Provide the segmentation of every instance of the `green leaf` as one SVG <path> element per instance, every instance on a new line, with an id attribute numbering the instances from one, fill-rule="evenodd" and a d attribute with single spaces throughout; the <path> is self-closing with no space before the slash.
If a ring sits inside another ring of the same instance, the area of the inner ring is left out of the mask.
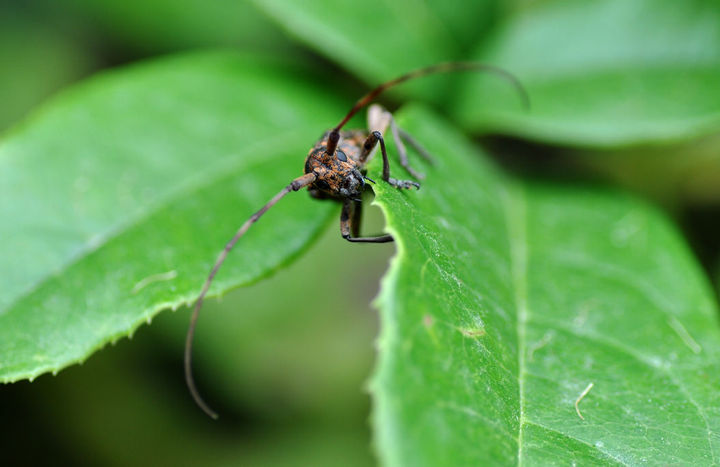
<path id="1" fill-rule="evenodd" d="M 720 203 L 720 133 L 681 144 L 675 144 L 660 146 L 642 146 L 609 151 L 583 150 L 572 155 L 574 163 L 603 175 L 615 183 L 660 200 L 666 205 L 675 206 L 683 202 L 701 205 L 710 205 Z"/>
<path id="2" fill-rule="evenodd" d="M 227 392 L 240 401 L 236 412 L 212 399 L 224 423 L 213 423 L 193 404 L 176 365 L 171 365 L 169 378 L 163 376 L 163 362 L 176 361 L 182 354 L 182 337 L 187 326 L 187 315 L 163 313 L 149 326 L 138 330 L 132 341 L 99 352 L 81 366 L 71 367 L 56 378 L 40 378 L 31 384 L 18 384 L 12 389 L 34 403 L 23 414 L 31 420 L 44 416 L 54 421 L 51 427 L 41 427 L 38 431 L 48 431 L 44 439 L 54 439 L 67 452 L 81 452 L 91 446 L 93 460 L 99 464 L 144 465 L 148 464 L 191 465 L 221 464 L 219 459 L 225 459 L 224 465 L 294 465 L 333 466 L 341 456 L 347 456 L 353 466 L 374 465 L 368 447 L 370 435 L 367 424 L 368 396 L 358 389 L 366 377 L 374 353 L 370 347 L 372 326 L 362 326 L 358 335 L 349 337 L 359 344 L 343 348 L 329 359 L 327 353 L 302 347 L 296 351 L 314 353 L 316 363 L 291 361 L 286 365 L 274 358 L 272 349 L 264 349 L 290 335 L 292 330 L 275 326 L 282 334 L 277 336 L 269 329 L 253 329 L 266 332 L 248 349 L 244 341 L 248 335 L 231 323 L 230 328 L 238 332 L 225 344 L 226 352 L 212 362 L 223 366 L 223 358 L 236 358 L 237 354 L 251 351 L 246 357 L 264 361 L 264 369 L 245 373 L 244 385 L 236 385 Z M 248 306 L 246 289 L 272 288 L 278 282 L 275 278 L 226 295 L 219 306 L 208 307 L 202 321 L 202 335 L 209 335 L 207 323 L 244 315 L 256 306 Z M 347 335 L 348 315 L 337 309 L 315 310 L 336 323 L 325 328 L 311 313 L 306 322 L 292 329 L 310 340 L 317 337 L 308 347 Z M 233 373 L 219 372 L 209 383 L 206 363 L 195 358 L 198 381 L 208 389 L 207 397 L 217 394 L 216 382 L 230 386 L 238 380 Z M 350 323 L 357 324 L 357 320 L 373 320 L 365 300 L 363 310 L 352 310 Z M 302 367 L 320 365 L 325 360 L 325 375 L 315 370 L 303 376 Z M 353 360 L 359 355 L 364 364 L 343 365 L 341 355 Z M 164 346 L 162 336 L 178 336 L 177 345 Z M 197 341 L 198 358 L 207 346 Z M 262 385 L 262 392 L 257 393 L 247 386 Z M 323 396 L 330 394 L 331 403 L 322 405 Z M 264 309 L 271 314 L 288 314 L 278 310 Z M 9 391 L 4 391 L 3 399 L 6 406 Z M 310 254 L 300 260 L 311 260 Z M 247 369 L 235 366 L 234 371 Z M 295 283 L 303 282 L 292 276 Z"/>
<path id="3" fill-rule="evenodd" d="M 0 232 L 0 381 L 13 381 L 62 368 L 87 357 L 94 350 L 130 332 L 161 310 L 193 302 L 220 249 L 245 219 L 302 172 L 304 156 L 316 138 L 344 112 L 345 106 L 322 86 L 323 78 L 298 66 L 283 66 L 276 60 L 222 53 L 206 53 L 158 61 L 101 76 L 62 95 L 0 144 Z M 337 208 L 333 203 L 314 202 L 303 193 L 289 195 L 257 224 L 232 254 L 211 290 L 212 295 L 260 279 L 298 254 L 317 234 Z"/>
<path id="4" fill-rule="evenodd" d="M 202 330 L 196 336 L 194 357 L 196 378 L 208 391 L 209 402 L 221 415 L 236 410 L 264 410 L 293 423 L 300 422 L 293 413 L 299 413 L 315 422 L 332 417 L 332 425 L 343 426 L 355 416 L 362 420 L 360 426 L 365 427 L 368 409 L 364 392 L 360 390 L 372 367 L 374 352 L 370 345 L 376 332 L 376 317 L 368 307 L 379 286 L 379 279 L 387 268 L 388 259 L 395 249 L 393 244 L 358 245 L 342 240 L 336 220 L 296 262 L 278 271 L 272 278 L 227 295 L 220 301 L 207 303 L 201 323 Z M 172 345 L 169 351 L 177 357 L 181 355 L 188 318 L 172 316 L 153 326 L 149 329 L 156 336 L 155 347 L 162 340 Z M 378 209 L 363 209 L 363 232 L 381 232 L 384 221 Z M 372 216 L 378 218 L 373 228 Z"/>
<path id="5" fill-rule="evenodd" d="M 672 0 L 608 1 L 583 0 L 572 2 L 551 0 L 531 3 L 522 8 L 501 28 L 490 44 L 478 48 L 475 57 L 503 67 L 517 75 L 527 88 L 532 101 L 532 111 L 526 112 L 517 105 L 517 98 L 494 80 L 467 77 L 457 103 L 457 115 L 473 130 L 500 131 L 548 142 L 586 146 L 612 147 L 647 142 L 684 140 L 717 131 L 720 126 L 720 26 L 720 5 L 716 2 L 677 2 Z"/>
<path id="6" fill-rule="evenodd" d="M 73 7 L 76 16 L 102 30 L 103 34 L 112 36 L 124 46 L 140 50 L 144 53 L 202 47 L 223 46 L 250 46 L 255 50 L 279 49 L 288 46 L 278 29 L 255 8 L 251 2 L 241 2 L 230 0 L 218 0 L 211 2 L 199 0 L 147 0 L 140 2 L 128 2 L 120 0 L 69 0 L 68 4 Z"/>
<path id="7" fill-rule="evenodd" d="M 298 39 L 373 86 L 415 68 L 449 60 L 464 58 L 498 15 L 501 5 L 494 0 L 485 0 L 460 4 L 435 0 L 367 0 L 360 5 L 351 1 L 320 1 L 306 2 L 295 0 L 256 0 L 257 6 Z M 451 82 L 451 78 L 435 78 L 430 82 L 409 84 L 409 89 L 421 94 L 426 98 L 441 102 L 444 88 Z"/>
<path id="8" fill-rule="evenodd" d="M 4 64 L 0 69 L 0 88 L 1 92 L 0 119 L 0 130 L 4 131 L 8 126 L 23 117 L 28 109 L 36 105 L 47 96 L 68 83 L 77 80 L 94 66 L 92 55 L 86 46 L 77 39 L 40 25 L 36 17 L 31 18 L 4 10 L 0 20 L 0 63 Z"/>
<path id="9" fill-rule="evenodd" d="M 390 465 L 570 464 L 622 464 L 659 463 L 707 465 L 720 460 L 720 334 L 716 306 L 709 286 L 680 236 L 661 214 L 642 202 L 612 191 L 581 186 L 563 187 L 509 180 L 457 131 L 425 112 L 415 109 L 399 122 L 437 157 L 436 166 L 423 166 L 428 178 L 419 192 L 401 192 L 377 183 L 377 202 L 385 212 L 398 249 L 378 300 L 382 321 L 379 363 L 372 383 L 376 444 L 383 462 Z M 591 389 L 579 403 L 580 417 L 574 403 L 592 383 Z"/>

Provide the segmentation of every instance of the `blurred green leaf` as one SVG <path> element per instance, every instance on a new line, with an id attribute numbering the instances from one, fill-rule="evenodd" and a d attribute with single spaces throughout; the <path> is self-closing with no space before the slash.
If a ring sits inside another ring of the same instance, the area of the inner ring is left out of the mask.
<path id="1" fill-rule="evenodd" d="M 196 407 L 183 381 L 180 363 L 188 321 L 188 309 L 161 314 L 148 326 L 144 326 L 131 338 L 97 352 L 87 363 L 64 370 L 57 378 L 42 377 L 30 384 L 0 385 L 0 412 L 11 404 L 27 425 L 36 426 L 56 442 L 102 465 L 329 465 L 375 465 L 370 449 L 369 396 L 363 388 L 374 358 L 373 339 L 376 334 L 376 314 L 370 308 L 370 300 L 377 292 L 379 279 L 395 246 L 391 245 L 354 245 L 341 238 L 335 221 L 298 260 L 276 272 L 272 278 L 225 294 L 221 300 L 209 300 L 204 307 L 194 353 L 196 379 L 209 403 L 220 413 L 220 422 L 214 422 Z M 371 217 L 362 221 L 365 231 L 381 230 L 382 214 L 376 208 L 363 211 Z M 318 280 L 322 280 L 323 292 L 306 298 Z M 13 400 L 11 394 L 23 394 L 29 406 Z"/>
<path id="2" fill-rule="evenodd" d="M 375 403 L 374 426 L 381 459 L 388 465 L 473 465 L 521 463 L 544 465 L 560 462 L 581 464 L 712 464 L 720 457 L 720 331 L 713 294 L 686 245 L 664 217 L 642 202 L 607 190 L 518 183 L 504 177 L 461 134 L 428 113 L 412 109 L 400 123 L 436 156 L 437 165 L 421 167 L 429 176 L 419 193 L 399 192 L 381 183 L 376 185 L 377 201 L 385 212 L 398 249 L 378 300 L 381 313 L 380 361 L 372 385 Z M 575 402 L 592 383 L 590 390 L 575 409 Z"/>
<path id="3" fill-rule="evenodd" d="M 394 250 L 394 244 L 364 245 L 351 244 L 341 238 L 337 224 L 333 222 L 330 228 L 293 264 L 278 271 L 272 278 L 229 294 L 220 301 L 207 303 L 195 344 L 195 370 L 198 383 L 208 389 L 208 402 L 225 418 L 225 412 L 249 405 L 263 410 L 282 420 L 288 420 L 288 413 L 300 412 L 313 420 L 330 419 L 338 426 L 352 419 L 347 412 L 352 412 L 365 421 L 367 409 L 361 387 L 372 366 L 373 354 L 371 343 L 376 333 L 376 316 L 370 308 L 370 301 L 377 292 L 379 279 L 387 267 L 387 260 Z M 181 355 L 188 318 L 183 314 L 182 319 L 165 320 L 173 326 L 152 326 L 153 332 L 171 344 L 175 355 Z M 368 225 L 368 214 L 382 215 L 378 209 L 364 209 L 363 231 L 372 233 L 381 231 L 382 224 Z"/>
<path id="4" fill-rule="evenodd" d="M 93 67 L 94 60 L 80 41 L 51 28 L 36 24 L 31 18 L 19 14 L 3 11 L 0 17 L 0 66 L 0 130 L 4 130 L 11 124 L 23 117 L 27 111 L 55 91 L 86 73 Z"/>
<path id="5" fill-rule="evenodd" d="M 72 6 L 79 17 L 85 18 L 86 22 L 102 29 L 103 34 L 113 36 L 125 47 L 131 47 L 144 52 L 173 51 L 192 47 L 241 46 L 257 50 L 280 49 L 289 46 L 275 26 L 248 1 L 218 0 L 210 2 L 199 0 L 146 0 L 140 1 L 108 0 L 69 0 L 68 4 Z"/>
<path id="6" fill-rule="evenodd" d="M 548 142 L 584 146 L 613 147 L 648 142 L 684 140 L 718 131 L 720 127 L 720 34 L 720 3 L 699 1 L 645 0 L 630 2 L 623 0 L 582 0 L 573 2 L 551 0 L 525 3 L 489 43 L 478 48 L 476 58 L 504 67 L 518 76 L 528 89 L 533 107 L 529 113 L 518 106 L 516 97 L 495 80 L 466 77 L 466 85 L 458 97 L 456 114 L 473 130 L 505 132 Z"/>
<path id="7" fill-rule="evenodd" d="M 642 193 L 673 207 L 683 203 L 693 203 L 703 205 L 720 204 L 720 133 L 711 136 L 697 139 L 686 143 L 660 146 L 642 146 L 612 151 L 579 151 L 572 154 L 572 163 L 591 170 L 606 177 L 614 183 Z"/>
<path id="8" fill-rule="evenodd" d="M 40 378 L 31 384 L 18 383 L 28 393 L 40 420 L 51 419 L 50 430 L 54 439 L 102 465 L 206 465 L 211 466 L 238 465 L 287 466 L 300 464 L 333 466 L 340 463 L 359 466 L 372 464 L 369 442 L 365 397 L 358 389 L 365 374 L 353 375 L 354 391 L 346 395 L 350 409 L 336 405 L 307 414 L 306 407 L 285 404 L 287 394 L 276 388 L 266 388 L 284 409 L 281 417 L 248 403 L 233 414 L 223 409 L 219 423 L 208 419 L 193 403 L 182 380 L 181 365 L 164 368 L 162 358 L 178 358 L 182 353 L 182 343 L 169 349 L 158 349 L 157 330 L 176 330 L 187 325 L 186 315 L 166 313 L 137 333 L 133 340 L 105 349 L 84 365 L 70 368 L 56 378 Z M 315 388 L 318 392 L 339 390 L 319 380 Z M 237 387 L 234 396 L 241 397 L 243 388 Z M 343 370 L 330 364 L 326 371 Z M 284 369 L 278 368 L 277 378 L 282 378 Z M 352 410 L 359 404 L 363 410 Z"/>
<path id="9" fill-rule="evenodd" d="M 193 301 L 219 250 L 248 216 L 302 172 L 303 158 L 316 137 L 344 111 L 332 93 L 320 86 L 324 79 L 297 66 L 282 65 L 276 60 L 211 52 L 163 60 L 100 76 L 62 95 L 0 144 L 0 217 L 7 220 L 0 225 L 0 381 L 12 381 L 59 369 L 86 358 L 92 351 L 130 332 L 164 308 L 176 307 Z M 227 262 L 211 291 L 212 295 L 261 278 L 300 252 L 317 234 L 337 207 L 332 203 L 315 202 L 302 194 L 288 196 L 247 235 Z"/>
<path id="10" fill-rule="evenodd" d="M 464 58 L 500 13 L 502 3 L 492 0 L 459 3 L 436 0 L 427 1 L 417 0 L 371 0 L 358 4 L 349 0 L 339 1 L 257 0 L 256 4 L 292 35 L 370 84 L 375 85 L 415 68 L 449 60 Z M 408 88 L 436 102 L 441 102 L 446 89 L 455 77 L 446 77 L 408 85 Z"/>

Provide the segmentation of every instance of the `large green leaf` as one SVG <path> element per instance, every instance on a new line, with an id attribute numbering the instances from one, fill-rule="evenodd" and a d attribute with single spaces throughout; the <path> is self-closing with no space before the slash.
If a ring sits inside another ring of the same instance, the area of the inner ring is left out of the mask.
<path id="1" fill-rule="evenodd" d="M 415 68 L 449 60 L 465 58 L 469 50 L 486 31 L 501 9 L 501 4 L 495 0 L 488 0 L 460 3 L 437 0 L 371 0 L 358 4 L 349 0 L 339 1 L 257 0 L 257 5 L 294 36 L 372 85 L 391 78 Z M 411 84 L 410 89 L 421 93 L 427 99 L 441 101 L 448 79 L 436 79 L 431 82 Z"/>
<path id="2" fill-rule="evenodd" d="M 242 221 L 302 171 L 304 155 L 315 139 L 345 111 L 334 96 L 317 85 L 323 79 L 296 66 L 282 66 L 274 60 L 214 52 L 164 60 L 101 76 L 61 96 L 0 145 L 0 277 L 0 381 L 12 381 L 59 369 L 82 359 L 99 347 L 130 332 L 160 310 L 193 301 L 218 252 Z M 332 203 L 312 202 L 305 194 L 289 195 L 251 231 L 225 265 L 210 294 L 215 295 L 231 287 L 259 279 L 298 253 L 316 234 L 336 208 Z"/>
<path id="3" fill-rule="evenodd" d="M 720 460 L 720 332 L 714 295 L 682 240 L 661 214 L 642 202 L 607 190 L 580 186 L 564 187 L 511 181 L 501 174 L 461 134 L 427 113 L 415 110 L 401 121 L 438 159 L 418 193 L 399 192 L 381 183 L 375 189 L 399 249 L 377 300 L 382 316 L 379 364 L 372 385 L 375 402 L 374 425 L 381 459 L 390 465 L 483 465 L 488 463 L 569 464 L 624 464 L 659 463 L 706 465 Z M 579 404 L 580 418 L 574 403 L 591 384 L 591 388 Z"/>
<path id="4" fill-rule="evenodd" d="M 517 75 L 527 87 L 532 101 L 532 110 L 526 113 L 516 104 L 516 97 L 491 80 L 466 79 L 466 87 L 458 98 L 458 116 L 475 130 L 501 131 L 557 143 L 605 147 L 634 144 L 639 142 L 683 140 L 720 129 L 720 25 L 720 6 L 717 2 L 658 0 L 627 1 L 623 0 L 581 0 L 572 2 L 549 0 L 528 3 L 513 16 L 490 42 L 478 48 L 475 57 L 504 67 Z"/>
<path id="5" fill-rule="evenodd" d="M 81 366 L 71 367 L 56 378 L 41 378 L 31 384 L 20 383 L 9 389 L 0 385 L 0 399 L 7 400 L 10 390 L 25 395 L 37 416 L 54 420 L 52 427 L 47 428 L 58 444 L 91 453 L 98 464 L 131 465 L 149 463 L 167 465 L 311 465 L 316 466 L 375 465 L 369 447 L 370 431 L 367 421 L 370 397 L 361 389 L 374 360 L 373 340 L 376 317 L 369 306 L 394 245 L 355 245 L 341 239 L 336 222 L 296 262 L 278 271 L 273 277 L 206 303 L 195 348 L 196 377 L 204 395 L 221 416 L 220 424 L 213 422 L 193 404 L 176 363 L 181 356 L 187 324 L 187 312 L 161 313 L 150 325 L 139 329 L 130 342 L 102 350 Z M 322 280 L 323 292 L 306 299 L 318 280 Z M 338 271 L 342 274 L 322 274 L 327 271 Z M 23 417 L 32 420 L 32 412 Z"/>

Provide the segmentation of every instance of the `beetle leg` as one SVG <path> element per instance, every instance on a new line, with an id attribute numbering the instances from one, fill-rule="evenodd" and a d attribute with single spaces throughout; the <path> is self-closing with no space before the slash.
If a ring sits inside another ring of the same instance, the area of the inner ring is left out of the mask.
<path id="1" fill-rule="evenodd" d="M 401 128 L 398 128 L 398 134 L 401 139 L 410 146 L 422 157 L 431 164 L 435 164 L 435 160 L 433 156 L 416 140 L 406 131 Z"/>
<path id="2" fill-rule="evenodd" d="M 420 184 L 416 182 L 408 180 L 398 180 L 390 177 L 390 172 L 389 161 L 386 148 L 382 134 L 378 131 L 373 131 L 364 142 L 360 158 L 360 163 L 364 164 L 368 156 L 379 142 L 383 159 L 383 171 L 382 176 L 383 180 L 398 188 L 409 188 L 414 187 L 419 188 Z"/>
<path id="3" fill-rule="evenodd" d="M 425 178 L 424 174 L 415 170 L 410 166 L 407 154 L 407 150 L 405 146 L 398 127 L 394 119 L 391 115 L 390 120 L 390 126 L 394 141 L 395 141 L 400 161 L 401 166 L 405 168 L 410 175 L 416 179 L 421 180 Z M 411 138 L 414 143 L 416 141 Z"/>
<path id="4" fill-rule="evenodd" d="M 352 237 L 356 238 L 360 237 L 360 228 L 362 220 L 362 201 L 352 201 L 350 223 L 350 232 Z"/>
<path id="5" fill-rule="evenodd" d="M 384 243 L 393 241 L 393 237 L 389 234 L 373 237 L 359 237 L 359 214 L 356 220 L 356 208 L 359 207 L 360 203 L 352 200 L 344 200 L 343 205 L 340 222 L 341 235 L 345 239 L 351 242 L 374 243 Z"/>
<path id="6" fill-rule="evenodd" d="M 405 143 L 420 154 L 423 158 L 432 163 L 433 159 L 427 151 L 413 138 L 405 131 L 399 127 L 391 113 L 379 105 L 373 104 L 368 110 L 368 127 L 370 131 L 380 131 L 383 135 L 389 127 L 396 145 L 401 165 L 415 178 L 419 180 L 424 179 L 424 174 L 412 168 L 409 163 L 409 160 Z M 367 159 L 370 153 L 363 153 L 362 164 Z"/>

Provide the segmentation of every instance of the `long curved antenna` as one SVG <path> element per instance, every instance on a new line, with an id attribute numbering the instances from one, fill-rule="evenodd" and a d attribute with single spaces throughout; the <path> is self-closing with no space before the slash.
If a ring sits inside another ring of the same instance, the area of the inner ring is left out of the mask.
<path id="1" fill-rule="evenodd" d="M 326 148 L 326 153 L 333 154 L 339 140 L 339 132 L 344 125 L 360 110 L 369 104 L 384 91 L 406 81 L 433 74 L 461 71 L 473 71 L 493 73 L 508 81 L 516 90 L 519 94 L 525 108 L 530 108 L 530 103 L 529 96 L 526 90 L 517 78 L 509 72 L 501 68 L 482 63 L 474 62 L 445 62 L 412 71 L 379 85 L 359 99 L 347 114 L 341 121 L 331 132 L 328 137 L 328 142 Z"/>
<path id="2" fill-rule="evenodd" d="M 185 379 L 189 390 L 196 404 L 209 416 L 214 419 L 218 419 L 218 414 L 208 406 L 200 395 L 195 384 L 192 371 L 192 348 L 197 319 L 205 297 L 215 276 L 229 253 L 236 243 L 259 218 L 285 196 L 292 191 L 296 191 L 314 182 L 317 177 L 311 172 L 294 180 L 277 194 L 266 204 L 243 224 L 219 255 L 195 303 L 186 338 L 184 360 Z"/>

